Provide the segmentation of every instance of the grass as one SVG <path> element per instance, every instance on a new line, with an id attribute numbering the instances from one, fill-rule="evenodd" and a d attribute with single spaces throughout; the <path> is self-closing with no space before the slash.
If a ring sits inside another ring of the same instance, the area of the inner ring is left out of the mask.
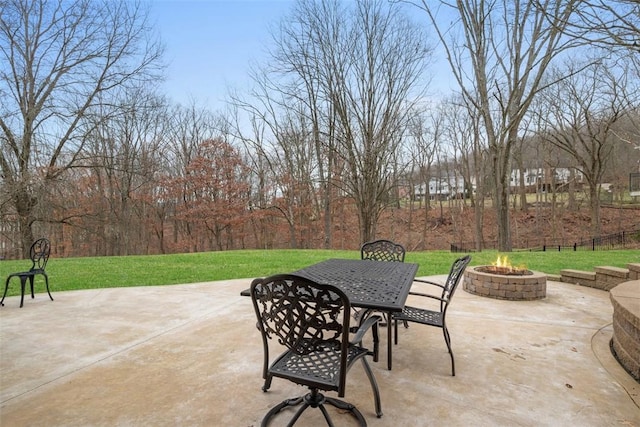
<path id="1" fill-rule="evenodd" d="M 314 250 L 243 250 L 233 251 L 161 255 L 111 257 L 51 258 L 47 267 L 52 292 L 59 291 L 116 287 L 146 286 L 180 284 L 244 278 L 262 277 L 277 273 L 290 272 L 329 258 L 344 258 L 359 259 L 359 251 Z M 612 250 L 610 251 L 515 252 L 507 254 L 513 265 L 526 265 L 529 269 L 550 274 L 559 274 L 560 270 L 567 268 L 592 271 L 595 266 L 606 266 L 625 267 L 629 263 L 640 263 L 640 250 Z M 456 254 L 446 251 L 408 252 L 405 261 L 419 264 L 418 277 L 447 273 L 453 260 L 463 254 Z M 29 261 L 21 260 L 0 260 L 0 277 L 5 278 L 11 273 L 29 268 Z M 498 257 L 495 250 L 472 254 L 472 266 L 490 264 Z M 8 295 L 19 295 L 19 279 L 12 279 Z M 44 292 L 42 275 L 36 278 L 36 292 Z"/>

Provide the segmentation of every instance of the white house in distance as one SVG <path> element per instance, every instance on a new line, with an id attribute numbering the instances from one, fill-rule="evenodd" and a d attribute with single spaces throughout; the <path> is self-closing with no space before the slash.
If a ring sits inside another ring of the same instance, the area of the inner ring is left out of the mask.
<path id="1" fill-rule="evenodd" d="M 463 198 L 465 190 L 465 183 L 461 175 L 456 176 L 433 177 L 428 181 L 429 196 L 430 200 L 446 200 L 458 197 Z M 414 194 L 416 200 L 425 198 L 426 192 L 426 183 L 422 183 L 414 186 Z M 475 191 L 476 187 L 475 182 L 471 182 L 472 191 Z"/>
<path id="2" fill-rule="evenodd" d="M 575 183 L 580 184 L 584 182 L 584 176 L 580 171 L 574 168 L 548 168 L 526 168 L 523 172 L 525 188 L 530 191 L 534 191 L 538 188 L 542 190 L 550 190 L 552 183 L 553 176 L 556 187 L 563 186 L 567 184 L 573 179 Z M 512 169 L 510 177 L 510 187 L 515 188 L 520 187 L 521 177 L 521 170 L 517 169 Z"/>
<path id="3" fill-rule="evenodd" d="M 528 192 L 536 192 L 537 190 L 546 191 L 550 191 L 552 183 L 552 176 L 555 175 L 554 180 L 557 189 L 566 185 L 573 179 L 575 184 L 580 185 L 584 182 L 584 176 L 579 170 L 570 168 L 526 168 L 524 171 L 524 184 Z M 415 200 L 424 200 L 426 193 L 426 185 L 428 185 L 430 200 L 448 200 L 457 197 L 463 198 L 465 191 L 465 182 L 461 175 L 433 177 L 426 183 L 422 183 L 414 186 L 414 194 Z M 510 185 L 513 190 L 519 189 L 521 172 L 519 169 L 512 169 L 510 176 Z M 471 189 L 475 194 L 476 188 L 476 182 L 472 177 Z"/>

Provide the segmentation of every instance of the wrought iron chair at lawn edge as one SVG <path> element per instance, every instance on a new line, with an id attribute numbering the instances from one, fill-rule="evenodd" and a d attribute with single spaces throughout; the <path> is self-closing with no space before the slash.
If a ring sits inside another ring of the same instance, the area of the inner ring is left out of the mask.
<path id="1" fill-rule="evenodd" d="M 395 339 L 395 344 L 398 344 L 398 321 L 411 322 L 442 328 L 445 341 L 451 358 L 452 376 L 455 376 L 455 366 L 454 357 L 451 346 L 451 341 L 448 329 L 446 323 L 446 315 L 448 307 L 464 272 L 472 258 L 469 255 L 456 259 L 453 263 L 444 285 L 437 283 L 421 279 L 415 281 L 437 287 L 442 289 L 441 296 L 427 294 L 422 292 L 411 291 L 409 295 L 428 298 L 439 302 L 439 310 L 432 310 L 409 306 L 405 306 L 402 312 L 391 314 L 394 321 Z"/>
<path id="2" fill-rule="evenodd" d="M 307 387 L 311 390 L 304 396 L 285 400 L 271 409 L 264 417 L 261 426 L 267 426 L 272 418 L 286 408 L 302 404 L 288 424 L 292 427 L 308 407 L 319 408 L 329 426 L 333 425 L 330 415 L 324 405 L 328 404 L 349 412 L 357 419 L 361 426 L 366 426 L 366 420 L 355 406 L 344 401 L 323 395 L 320 391 L 336 391 L 339 397 L 344 397 L 346 388 L 346 374 L 356 361 L 361 360 L 373 390 L 376 415 L 382 417 L 380 397 L 376 380 L 366 358 L 371 355 L 377 361 L 378 351 L 378 316 L 372 316 L 362 324 L 353 337 L 349 341 L 350 303 L 344 292 L 333 286 L 319 284 L 296 275 L 283 274 L 253 280 L 250 290 L 251 297 L 258 321 L 257 326 L 261 333 L 264 351 L 263 377 L 265 381 L 262 388 L 265 392 L 270 388 L 273 377 L 282 378 Z M 285 346 L 286 350 L 271 362 L 269 344 L 273 341 Z M 373 352 L 362 346 L 362 339 L 370 328 L 373 336 Z"/>
<path id="3" fill-rule="evenodd" d="M 20 307 L 23 307 L 25 289 L 27 279 L 29 280 L 32 300 L 34 297 L 34 279 L 36 275 L 41 275 L 45 278 L 46 290 L 51 300 L 53 301 L 49 288 L 48 276 L 45 271 L 45 268 L 50 255 L 50 243 L 48 239 L 44 238 L 40 238 L 33 243 L 30 248 L 30 258 L 32 262 L 31 268 L 27 271 L 13 273 L 8 276 L 5 283 L 5 288 L 2 299 L 0 301 L 0 306 L 4 306 L 3 302 L 7 293 L 10 280 L 14 277 L 18 277 L 20 279 L 21 287 L 21 298 Z"/>

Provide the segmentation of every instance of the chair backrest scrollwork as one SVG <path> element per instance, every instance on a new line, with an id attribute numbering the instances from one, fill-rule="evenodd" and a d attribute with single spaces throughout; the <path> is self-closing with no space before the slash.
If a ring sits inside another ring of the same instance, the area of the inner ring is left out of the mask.
<path id="1" fill-rule="evenodd" d="M 404 262 L 405 254 L 405 248 L 401 245 L 388 240 L 382 239 L 364 243 L 361 247 L 361 259 L 366 260 L 385 261 Z"/>
<path id="2" fill-rule="evenodd" d="M 455 292 L 463 274 L 467 266 L 471 260 L 471 256 L 467 254 L 467 256 L 456 259 L 452 265 L 444 286 L 442 294 L 442 299 L 446 306 L 453 296 Z"/>
<path id="3" fill-rule="evenodd" d="M 44 271 L 50 255 L 50 243 L 48 239 L 44 238 L 40 238 L 33 243 L 30 248 L 30 257 L 32 264 L 31 271 Z"/>
<path id="4" fill-rule="evenodd" d="M 295 352 L 303 355 L 329 348 L 336 350 L 344 357 L 344 366 L 346 366 L 346 358 L 348 345 L 349 317 L 350 303 L 345 294 L 336 287 L 319 284 L 299 276 L 288 274 L 283 274 L 254 280 L 251 286 L 251 294 L 265 348 L 265 354 L 268 354 L 268 339 L 275 337 L 280 344 Z"/>

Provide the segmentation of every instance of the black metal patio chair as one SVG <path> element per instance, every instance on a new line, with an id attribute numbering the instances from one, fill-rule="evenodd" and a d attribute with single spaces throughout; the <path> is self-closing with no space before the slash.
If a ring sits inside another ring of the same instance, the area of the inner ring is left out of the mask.
<path id="1" fill-rule="evenodd" d="M 405 248 L 401 245 L 385 239 L 381 239 L 364 243 L 361 247 L 361 259 L 366 260 L 387 261 L 404 262 L 405 254 Z"/>
<path id="2" fill-rule="evenodd" d="M 366 426 L 366 420 L 355 406 L 344 401 L 324 395 L 321 391 L 335 391 L 341 399 L 345 394 L 347 372 L 357 360 L 361 360 L 373 390 L 376 416 L 382 417 L 379 389 L 366 357 L 371 356 L 377 361 L 378 345 L 378 316 L 372 316 L 364 322 L 350 340 L 350 302 L 344 293 L 334 286 L 318 284 L 308 279 L 293 275 L 276 275 L 271 277 L 255 279 L 251 284 L 250 293 L 258 321 L 257 326 L 261 333 L 264 351 L 263 377 L 265 381 L 262 388 L 265 392 L 270 388 L 273 377 L 286 379 L 309 388 L 310 392 L 303 396 L 285 400 L 271 409 L 264 417 L 261 426 L 267 426 L 272 418 L 285 409 L 302 404 L 288 424 L 292 427 L 308 407 L 319 408 L 329 426 L 333 425 L 330 415 L 324 405 L 328 404 L 352 414 L 362 426 Z M 274 342 L 287 348 L 284 352 L 271 360 L 270 345 Z M 362 339 L 370 328 L 373 336 L 373 351 L 362 346 Z"/>
<path id="3" fill-rule="evenodd" d="M 444 338 L 450 355 L 452 368 L 452 376 L 455 376 L 455 367 L 454 356 L 452 351 L 450 335 L 446 323 L 446 316 L 447 310 L 463 274 L 467 266 L 472 258 L 469 255 L 456 259 L 453 263 L 444 285 L 434 282 L 426 280 L 415 280 L 418 282 L 436 287 L 441 289 L 441 295 L 433 295 L 422 292 L 411 291 L 409 295 L 426 298 L 437 301 L 437 308 L 431 309 L 419 307 L 407 306 L 400 312 L 391 314 L 394 322 L 395 338 L 395 343 L 398 344 L 398 321 L 409 322 L 413 322 L 425 325 L 437 327 L 443 330 Z"/>
<path id="4" fill-rule="evenodd" d="M 47 292 L 51 300 L 53 301 L 49 288 L 49 283 L 45 268 L 50 255 L 50 243 L 48 239 L 44 238 L 40 238 L 33 243 L 30 248 L 30 258 L 32 262 L 31 268 L 27 271 L 13 273 L 8 276 L 5 283 L 5 288 L 2 299 L 0 301 L 0 306 L 2 306 L 8 290 L 10 280 L 14 277 L 18 277 L 21 285 L 21 298 L 20 307 L 23 307 L 25 289 L 27 279 L 29 280 L 32 300 L 34 297 L 34 279 L 36 275 L 42 275 L 44 278 Z"/>
<path id="5" fill-rule="evenodd" d="M 378 239 L 380 240 L 371 241 L 364 243 L 361 247 L 361 260 L 368 260 L 394 262 L 404 262 L 406 251 L 402 245 L 386 239 Z M 388 354 L 387 365 L 388 370 L 392 370 L 392 354 L 391 343 L 392 337 L 390 325 L 390 314 L 386 312 L 382 312 L 384 321 L 379 324 L 382 326 L 389 326 L 387 337 Z M 358 310 L 354 313 L 354 317 L 357 321 L 362 317 L 366 317 L 372 314 L 374 310 Z M 408 327 L 407 322 L 404 326 Z"/>

